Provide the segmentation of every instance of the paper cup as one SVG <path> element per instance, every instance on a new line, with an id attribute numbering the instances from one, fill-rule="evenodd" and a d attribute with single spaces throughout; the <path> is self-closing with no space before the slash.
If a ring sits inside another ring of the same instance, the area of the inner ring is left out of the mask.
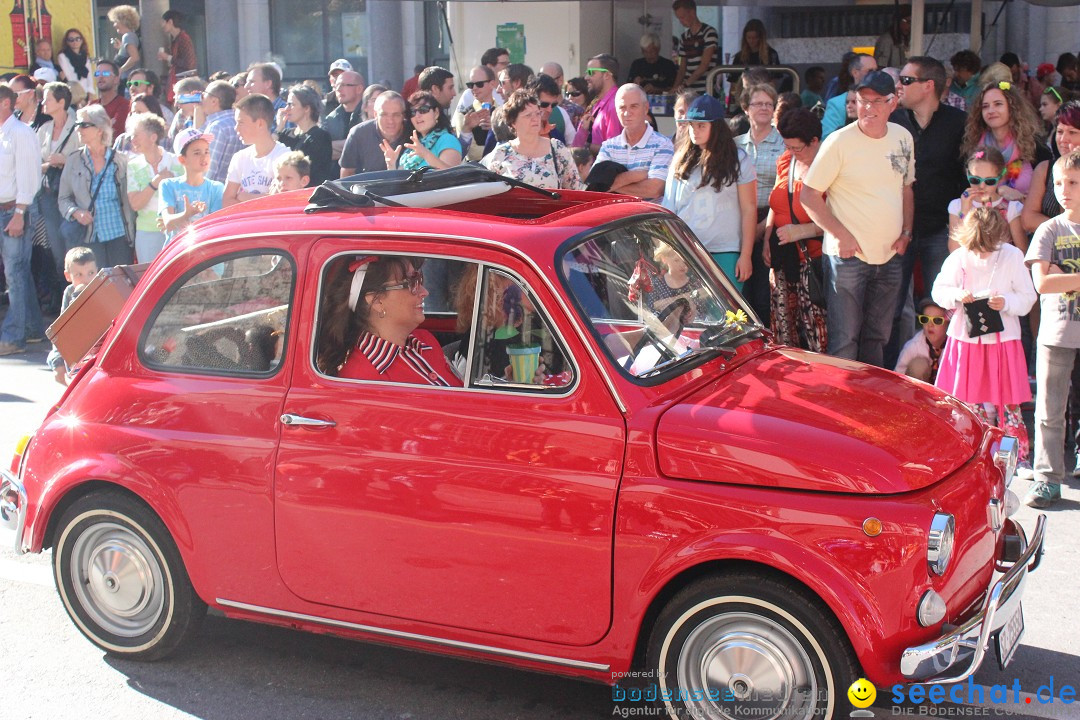
<path id="1" fill-rule="evenodd" d="M 535 374 L 538 367 L 541 349 L 538 345 L 533 347 L 512 347 L 507 349 L 511 365 L 513 380 L 520 383 L 533 383 Z"/>

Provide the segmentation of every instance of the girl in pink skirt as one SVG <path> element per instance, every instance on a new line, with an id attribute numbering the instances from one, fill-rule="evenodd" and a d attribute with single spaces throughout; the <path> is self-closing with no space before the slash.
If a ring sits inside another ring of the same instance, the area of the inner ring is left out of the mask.
<path id="1" fill-rule="evenodd" d="M 951 237 L 959 246 L 945 261 L 933 287 L 932 297 L 940 306 L 953 311 L 935 385 L 966 403 L 989 424 L 984 404 L 995 406 L 999 426 L 1018 439 L 1022 458 L 1027 458 L 1029 442 L 1019 405 L 1032 399 L 1024 353 L 1021 345 L 1019 318 L 1029 312 L 1037 297 L 1022 251 L 1009 243 L 1010 229 L 1002 215 L 993 208 L 979 207 L 967 213 Z M 966 306 L 983 312 L 965 312 Z"/>

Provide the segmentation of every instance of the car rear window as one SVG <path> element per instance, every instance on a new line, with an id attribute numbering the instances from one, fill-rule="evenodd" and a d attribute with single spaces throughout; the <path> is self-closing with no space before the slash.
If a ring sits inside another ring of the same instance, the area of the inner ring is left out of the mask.
<path id="1" fill-rule="evenodd" d="M 295 282 L 295 267 L 290 257 L 276 252 L 262 252 L 217 259 L 199 266 L 172 287 L 149 321 L 140 341 L 140 357 L 149 367 L 225 375 L 273 374 L 281 364 Z"/>

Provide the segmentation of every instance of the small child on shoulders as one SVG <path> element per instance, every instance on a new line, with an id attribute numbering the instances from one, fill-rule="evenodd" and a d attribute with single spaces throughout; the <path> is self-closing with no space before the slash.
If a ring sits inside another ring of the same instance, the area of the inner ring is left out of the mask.
<path id="1" fill-rule="evenodd" d="M 61 314 L 67 309 L 87 284 L 97 275 L 98 269 L 94 254 L 89 247 L 74 247 L 66 253 L 64 261 L 64 277 L 70 283 L 65 289 L 62 300 Z M 54 344 L 46 360 L 47 365 L 53 370 L 56 381 L 62 385 L 67 385 L 67 367 L 57 348 Z"/>
<path id="2" fill-rule="evenodd" d="M 174 143 L 175 152 L 185 171 L 183 176 L 163 179 L 159 185 L 161 216 L 167 237 L 166 243 L 170 242 L 179 232 L 193 221 L 222 208 L 224 184 L 205 177 L 211 165 L 210 146 L 213 136 L 194 128 L 186 128 L 179 132 Z"/>

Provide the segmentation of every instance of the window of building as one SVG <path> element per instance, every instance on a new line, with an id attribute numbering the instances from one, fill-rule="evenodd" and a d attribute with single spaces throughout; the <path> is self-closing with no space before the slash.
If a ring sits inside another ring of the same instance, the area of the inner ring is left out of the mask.
<path id="1" fill-rule="evenodd" d="M 356 70 L 367 76 L 369 44 L 366 2 L 362 0 L 270 0 L 271 51 L 283 64 L 286 83 L 311 78 L 324 78 L 330 63 L 339 58 L 347 58 Z"/>

